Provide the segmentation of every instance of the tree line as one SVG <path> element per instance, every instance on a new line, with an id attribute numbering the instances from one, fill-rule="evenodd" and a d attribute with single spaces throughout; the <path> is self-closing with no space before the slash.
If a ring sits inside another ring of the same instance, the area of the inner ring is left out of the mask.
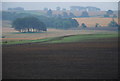
<path id="1" fill-rule="evenodd" d="M 62 12 L 62 14 L 53 14 L 53 12 L 50 8 L 48 11 L 47 9 L 46 16 L 51 17 L 51 16 L 53 17 L 57 17 L 61 18 L 59 17 L 66 18 L 70 18 L 83 17 L 90 17 L 87 11 L 83 11 L 81 15 L 79 16 L 75 16 L 74 13 L 70 12 L 71 13 L 68 13 L 65 11 Z"/>
<path id="2" fill-rule="evenodd" d="M 78 24 L 77 20 L 70 18 L 63 18 L 51 17 L 39 16 L 39 18 L 38 16 L 39 20 L 43 21 L 46 25 L 48 28 L 53 28 L 60 29 L 64 29 L 75 28 L 79 26 L 79 22 Z"/>
<path id="3" fill-rule="evenodd" d="M 47 28 L 51 28 L 62 29 L 77 28 L 79 25 L 77 21 L 75 19 L 64 17 L 59 16 L 59 17 L 51 16 L 47 17 L 49 16 L 38 15 L 35 15 L 27 13 L 22 13 L 8 12 L 4 12 L 2 13 L 6 13 L 2 15 L 2 19 L 5 20 L 12 20 L 14 24 L 13 23 L 13 27 L 17 30 L 21 32 L 36 32 L 43 31 L 47 31 Z M 107 25 L 110 27 L 119 27 L 119 26 L 114 20 L 112 21 Z M 85 28 L 88 26 L 84 23 L 82 23 L 81 27 Z M 100 25 L 98 22 L 95 27 L 100 27 Z M 72 13 L 71 16 L 74 16 Z M 38 23 L 40 24 L 37 24 Z"/>
<path id="4" fill-rule="evenodd" d="M 79 26 L 78 22 L 74 19 L 68 18 L 70 19 L 66 19 L 62 18 L 61 19 L 57 18 L 50 18 L 43 16 L 39 16 L 41 17 L 36 18 L 38 17 L 30 17 L 18 18 L 13 21 L 12 26 L 12 27 L 21 32 L 34 32 L 47 31 L 47 28 L 51 28 L 62 29 L 77 28 Z"/>
<path id="5" fill-rule="evenodd" d="M 28 16 L 34 16 L 32 14 L 26 13 L 20 13 L 7 11 L 2 11 L 2 20 L 11 20 L 12 21 L 18 18 L 22 18 Z"/>

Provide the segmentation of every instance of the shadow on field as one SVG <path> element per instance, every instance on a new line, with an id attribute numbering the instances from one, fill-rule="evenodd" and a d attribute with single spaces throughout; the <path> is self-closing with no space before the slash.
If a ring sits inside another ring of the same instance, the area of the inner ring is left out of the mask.
<path id="1" fill-rule="evenodd" d="M 109 38 L 105 39 L 96 39 L 92 41 L 86 42 L 69 43 L 49 44 L 43 44 L 39 43 L 16 45 L 3 45 L 3 49 L 2 47 L 3 53 L 2 57 L 3 61 L 3 67 L 2 65 L 3 70 L 2 75 L 3 79 L 117 79 L 118 77 L 118 53 L 117 38 Z"/>

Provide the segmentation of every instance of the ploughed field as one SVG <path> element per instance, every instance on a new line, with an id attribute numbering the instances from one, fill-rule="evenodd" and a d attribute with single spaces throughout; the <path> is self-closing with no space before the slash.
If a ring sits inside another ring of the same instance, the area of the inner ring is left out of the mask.
<path id="1" fill-rule="evenodd" d="M 84 41 L 68 43 L 31 43 L 27 44 L 3 45 L 3 49 L 2 60 L 3 58 L 2 64 L 3 62 L 2 68 L 3 70 L 2 75 L 3 79 L 117 79 L 118 75 L 118 56 L 117 37 L 114 37 L 110 38 L 103 38 L 95 39 L 91 41 Z"/>

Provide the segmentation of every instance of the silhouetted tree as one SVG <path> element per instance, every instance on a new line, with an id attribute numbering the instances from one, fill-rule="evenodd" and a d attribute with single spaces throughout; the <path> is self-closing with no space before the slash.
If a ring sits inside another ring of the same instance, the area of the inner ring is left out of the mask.
<path id="1" fill-rule="evenodd" d="M 66 11 L 66 8 L 62 8 L 62 11 Z"/>
<path id="2" fill-rule="evenodd" d="M 87 26 L 83 23 L 81 24 L 82 28 L 86 28 Z"/>
<path id="3" fill-rule="evenodd" d="M 49 16 L 52 16 L 52 10 L 50 8 L 47 12 L 48 17 Z"/>
<path id="4" fill-rule="evenodd" d="M 72 18 L 76 16 L 71 12 L 69 14 L 69 17 L 73 17 Z"/>
<path id="5" fill-rule="evenodd" d="M 100 24 L 96 23 L 95 27 L 99 27 L 99 25 Z"/>
<path id="6" fill-rule="evenodd" d="M 48 8 L 44 8 L 44 11 L 48 11 Z"/>
<path id="7" fill-rule="evenodd" d="M 106 14 L 103 16 L 106 17 L 111 17 L 111 15 L 113 15 L 112 17 L 114 17 L 113 13 L 113 11 L 111 10 L 106 11 Z"/>
<path id="8" fill-rule="evenodd" d="M 60 7 L 56 7 L 56 9 L 58 12 L 61 8 Z"/>
<path id="9" fill-rule="evenodd" d="M 113 11 L 111 10 L 109 10 L 105 13 L 108 15 L 112 15 L 113 13 Z"/>
<path id="10" fill-rule="evenodd" d="M 63 16 L 60 14 L 58 14 L 58 18 L 61 18 Z"/>
<path id="11" fill-rule="evenodd" d="M 114 13 L 113 18 L 117 18 L 117 14 L 116 16 Z"/>
<path id="12" fill-rule="evenodd" d="M 28 13 L 18 13 L 14 12 L 2 11 L 2 20 L 15 20 L 17 18 L 22 18 L 28 16 L 32 16 L 32 14 Z"/>
<path id="13" fill-rule="evenodd" d="M 68 13 L 67 12 L 63 12 L 63 17 L 66 18 L 68 17 Z"/>
<path id="14" fill-rule="evenodd" d="M 107 14 L 105 14 L 104 17 L 111 17 Z"/>
<path id="15" fill-rule="evenodd" d="M 119 25 L 118 26 L 117 21 L 116 23 L 114 19 L 107 25 L 110 27 L 118 27 Z"/>

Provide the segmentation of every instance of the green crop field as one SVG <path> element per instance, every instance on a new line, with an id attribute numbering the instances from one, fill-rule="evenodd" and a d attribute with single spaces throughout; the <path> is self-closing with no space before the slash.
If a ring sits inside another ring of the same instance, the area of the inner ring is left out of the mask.
<path id="1" fill-rule="evenodd" d="M 116 34 L 89 34 L 75 35 L 64 36 L 58 37 L 47 38 L 43 39 L 31 40 L 18 40 L 14 41 L 16 40 L 12 41 L 3 41 L 2 44 L 4 45 L 8 44 L 6 45 L 11 44 L 17 44 L 32 43 L 36 43 L 34 42 L 41 43 L 70 43 L 74 42 L 87 41 L 91 41 L 95 39 L 105 38 L 109 38 L 118 37 L 118 36 L 117 32 Z M 109 39 L 108 41 L 110 41 Z"/>
<path id="2" fill-rule="evenodd" d="M 77 35 L 71 36 L 64 37 L 66 36 L 60 37 L 58 39 L 48 42 L 51 43 L 61 43 L 74 42 L 86 41 L 90 41 L 96 39 L 104 38 L 117 37 L 119 35 L 115 34 L 85 34 L 81 35 Z"/>

